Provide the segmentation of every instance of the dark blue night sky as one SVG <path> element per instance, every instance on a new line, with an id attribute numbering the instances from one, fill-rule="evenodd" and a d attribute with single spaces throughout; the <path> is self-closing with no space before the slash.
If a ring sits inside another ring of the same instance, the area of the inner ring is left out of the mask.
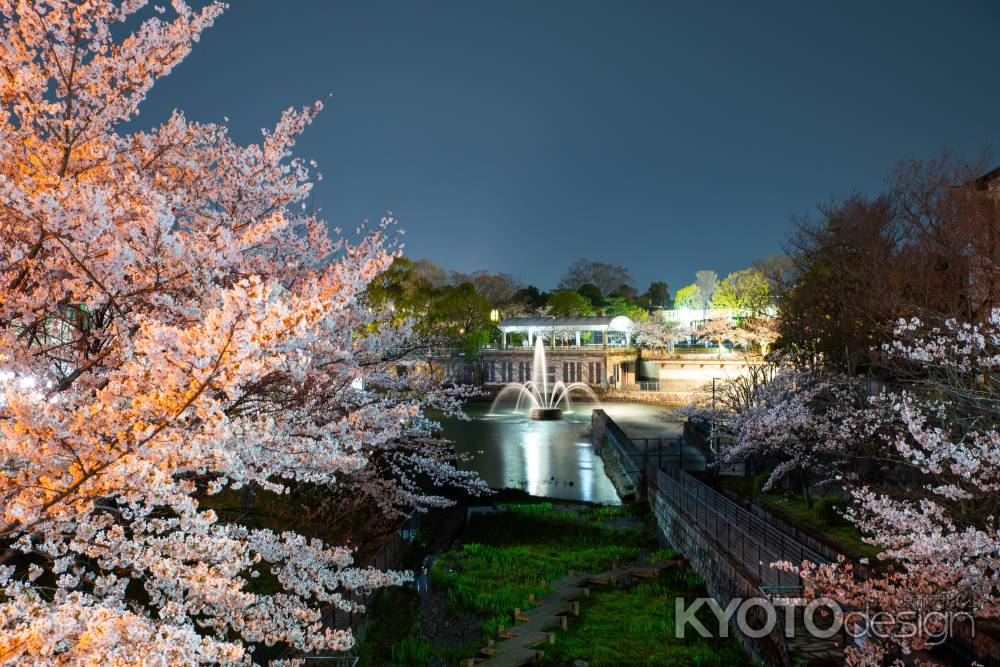
<path id="1" fill-rule="evenodd" d="M 934 157 L 947 147 L 963 158 L 977 158 L 990 147 L 1000 163 L 1000 2 L 627 2 L 553 1 L 373 2 L 237 0 L 181 66 L 155 88 L 144 108 L 143 124 L 158 122 L 175 106 L 196 120 L 228 118 L 238 140 L 252 141 L 288 106 L 324 99 L 328 108 L 297 145 L 299 153 L 316 159 L 324 176 L 317 198 L 331 224 L 348 228 L 391 209 L 406 230 L 407 255 L 431 259 L 453 269 L 505 271 L 548 288 L 578 256 L 628 265 L 640 288 L 659 278 L 681 287 L 702 267 L 726 273 L 779 250 L 793 214 L 810 213 L 817 204 L 855 189 L 875 191 L 889 168 L 899 159 Z"/>

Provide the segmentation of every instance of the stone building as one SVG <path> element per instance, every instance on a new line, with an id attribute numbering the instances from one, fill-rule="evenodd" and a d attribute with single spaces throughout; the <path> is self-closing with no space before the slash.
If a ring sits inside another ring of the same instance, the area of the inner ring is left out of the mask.
<path id="1" fill-rule="evenodd" d="M 542 341 L 545 349 L 547 379 L 551 382 L 581 382 L 598 387 L 630 387 L 636 384 L 637 351 L 632 347 L 633 321 L 626 316 L 613 317 L 600 316 L 596 317 L 530 317 L 505 319 L 498 324 L 501 334 L 500 347 L 481 350 L 480 357 L 484 384 L 500 384 L 508 382 L 525 382 L 531 379 L 536 356 L 535 351 L 538 340 Z"/>

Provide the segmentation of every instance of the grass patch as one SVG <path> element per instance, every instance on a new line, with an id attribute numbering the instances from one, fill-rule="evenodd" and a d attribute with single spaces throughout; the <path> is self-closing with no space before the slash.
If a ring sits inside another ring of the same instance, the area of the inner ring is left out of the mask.
<path id="1" fill-rule="evenodd" d="M 499 513 L 474 515 L 465 533 L 465 545 L 438 558 L 431 575 L 435 588 L 448 593 L 452 614 L 473 614 L 480 619 L 484 637 L 496 638 L 497 625 L 510 625 L 514 608 L 530 608 L 529 595 L 543 596 L 551 592 L 553 582 L 566 576 L 570 570 L 600 572 L 611 568 L 614 562 L 628 562 L 645 553 L 652 559 L 674 560 L 678 554 L 670 549 L 658 549 L 648 519 L 635 528 L 624 519 L 644 519 L 641 510 L 624 507 L 595 507 L 569 513 L 550 503 L 512 504 Z M 634 585 L 631 589 L 603 589 L 581 600 L 581 617 L 571 620 L 568 631 L 559 631 L 555 645 L 545 645 L 546 656 L 567 662 L 582 659 L 596 666 L 617 667 L 692 665 L 749 665 L 753 664 L 734 640 L 711 640 L 689 635 L 684 641 L 674 637 L 675 597 L 695 598 L 706 595 L 703 581 L 689 569 L 669 570 L 659 581 Z M 704 607 L 706 627 L 711 627 L 711 611 Z"/>
<path id="2" fill-rule="evenodd" d="M 801 495 L 789 497 L 780 491 L 768 492 L 760 491 L 757 477 L 725 477 L 720 481 L 724 487 L 741 496 L 753 499 L 768 509 L 776 510 L 779 515 L 783 513 L 816 530 L 833 548 L 849 557 L 864 557 L 873 558 L 881 551 L 878 547 L 864 542 L 861 535 L 854 525 L 844 520 L 838 521 L 831 518 L 829 507 L 834 502 L 823 498 L 815 500 L 811 509 Z"/>
<path id="3" fill-rule="evenodd" d="M 625 510 L 600 508 L 584 510 L 578 514 L 557 509 L 551 503 L 508 504 L 503 512 L 473 516 L 465 535 L 466 542 L 459 549 L 445 554 L 436 561 L 431 575 L 434 586 L 446 592 L 456 611 L 462 610 L 480 615 L 485 635 L 494 635 L 499 624 L 508 624 L 515 608 L 528 608 L 530 595 L 543 596 L 552 591 L 551 583 L 566 576 L 569 571 L 601 571 L 609 569 L 614 562 L 624 562 L 636 558 L 643 549 L 650 550 L 652 535 L 644 528 L 613 529 L 605 525 L 608 520 L 624 516 Z"/>
<path id="4" fill-rule="evenodd" d="M 685 667 L 691 665 L 737 667 L 754 665 L 752 661 L 733 639 L 704 639 L 689 626 L 684 639 L 675 637 L 675 597 L 693 598 L 704 595 L 703 582 L 690 569 L 669 570 L 656 582 L 634 584 L 630 589 L 609 589 L 597 590 L 584 600 L 579 619 L 573 619 L 567 631 L 557 630 L 556 644 L 545 647 L 546 657 L 569 662 L 580 659 L 602 667 Z M 711 631 L 718 626 L 708 607 L 703 607 L 696 616 Z"/>

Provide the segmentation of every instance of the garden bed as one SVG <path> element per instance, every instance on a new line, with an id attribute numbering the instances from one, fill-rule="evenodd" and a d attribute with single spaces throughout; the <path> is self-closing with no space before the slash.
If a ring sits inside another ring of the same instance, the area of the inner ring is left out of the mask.
<path id="1" fill-rule="evenodd" d="M 553 590 L 552 583 L 574 571 L 604 572 L 617 563 L 646 559 L 671 559 L 677 555 L 670 550 L 659 550 L 650 520 L 633 507 L 608 507 L 531 502 L 501 505 L 502 512 L 472 514 L 460 545 L 438 557 L 431 570 L 431 592 L 422 598 L 413 591 L 395 591 L 374 609 L 369 634 L 360 652 L 366 664 L 405 665 L 452 665 L 475 654 L 502 624 L 509 627 L 515 608 L 530 609 L 532 595 L 540 598 Z M 674 615 L 676 597 L 691 599 L 706 595 L 702 581 L 690 570 L 682 568 L 666 571 L 659 579 L 635 584 L 631 588 L 597 587 L 589 597 L 581 600 L 581 616 L 571 618 L 567 630 L 556 630 L 556 644 L 545 646 L 546 665 L 570 665 L 581 659 L 593 667 L 712 665 L 752 665 L 735 640 L 706 639 L 689 635 L 685 640 L 675 638 Z"/>

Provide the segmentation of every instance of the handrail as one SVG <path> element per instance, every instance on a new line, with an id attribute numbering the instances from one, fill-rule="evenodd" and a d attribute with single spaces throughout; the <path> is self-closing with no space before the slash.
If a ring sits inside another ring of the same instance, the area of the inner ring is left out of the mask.
<path id="1" fill-rule="evenodd" d="M 827 564 L 829 560 L 793 537 L 771 526 L 748 510 L 719 493 L 684 470 L 679 464 L 683 462 L 678 449 L 678 456 L 659 457 L 647 448 L 641 451 L 610 417 L 606 417 L 605 431 L 609 445 L 626 476 L 636 489 L 645 486 L 647 496 L 658 502 L 666 503 L 709 535 L 724 554 L 741 564 L 744 569 L 756 577 L 759 586 L 800 586 L 804 584 L 797 574 L 772 567 L 773 562 L 790 562 L 797 565 L 807 560 L 819 564 Z M 679 465 L 671 465 L 675 459 Z"/>

